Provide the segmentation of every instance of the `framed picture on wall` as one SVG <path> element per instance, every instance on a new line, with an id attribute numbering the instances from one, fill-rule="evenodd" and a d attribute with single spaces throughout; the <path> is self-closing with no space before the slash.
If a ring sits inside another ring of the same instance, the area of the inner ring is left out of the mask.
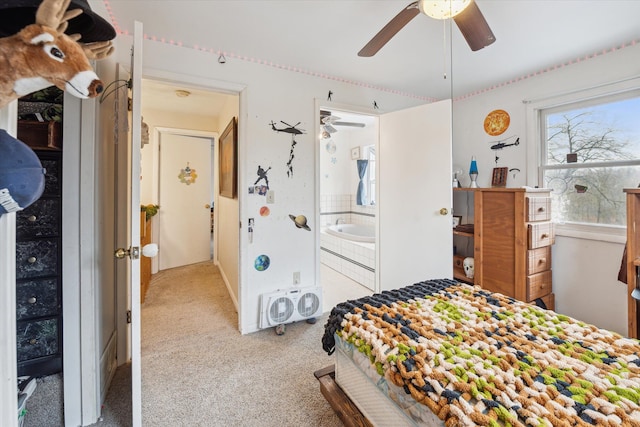
<path id="1" fill-rule="evenodd" d="M 351 149 L 351 159 L 358 160 L 356 159 L 360 159 L 360 146 L 358 146 Z"/>
<path id="2" fill-rule="evenodd" d="M 493 169 L 492 182 L 492 187 L 506 187 L 507 176 L 508 172 L 508 168 L 506 167 L 499 167 Z"/>
<path id="3" fill-rule="evenodd" d="M 229 198 L 235 198 L 237 193 L 237 119 L 233 117 L 222 134 L 219 139 L 219 192 L 221 196 Z"/>

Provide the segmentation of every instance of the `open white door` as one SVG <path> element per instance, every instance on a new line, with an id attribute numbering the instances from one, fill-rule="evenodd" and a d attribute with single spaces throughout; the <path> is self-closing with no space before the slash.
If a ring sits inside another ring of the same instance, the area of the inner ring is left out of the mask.
<path id="1" fill-rule="evenodd" d="M 139 248 L 140 244 L 140 172 L 141 150 L 141 125 L 142 121 L 141 104 L 142 65 L 143 27 L 142 23 L 135 21 L 134 26 L 134 44 L 132 52 L 132 110 L 131 127 L 132 135 L 130 175 L 131 184 L 130 188 L 131 194 L 130 200 L 131 218 L 131 248 Z M 140 298 L 140 262 L 138 257 L 132 256 L 130 262 L 131 266 L 129 279 L 131 284 L 131 349 L 132 371 L 132 427 L 142 427 L 141 366 L 141 321 Z"/>
<path id="2" fill-rule="evenodd" d="M 118 244 L 126 245 L 117 249 L 115 256 L 122 259 L 119 263 L 126 263 L 126 290 L 119 286 L 117 304 L 119 308 L 118 315 L 118 360 L 131 360 L 132 396 L 132 426 L 137 427 L 141 426 L 141 380 L 140 319 L 140 200 L 141 119 L 141 94 L 142 23 L 134 22 L 134 38 L 131 62 L 131 70 L 128 77 L 131 81 L 132 110 L 129 120 L 130 126 L 127 130 L 127 97 L 118 100 L 119 109 L 117 120 L 118 139 L 116 180 L 117 196 L 116 202 L 118 213 L 126 210 L 126 218 L 119 216 L 119 229 L 126 230 L 125 232 L 118 231 Z M 118 70 L 118 79 L 128 79 L 121 74 L 120 66 Z M 129 307 L 130 315 L 123 312 L 122 307 Z M 130 330 L 126 325 L 125 321 L 130 321 Z M 127 193 L 123 198 L 121 193 Z"/>
<path id="3" fill-rule="evenodd" d="M 451 210 L 452 202 L 451 178 L 452 174 L 451 100 L 437 102 L 381 115 L 379 123 L 380 140 L 377 158 L 379 195 L 378 200 L 378 285 L 380 290 L 393 289 L 429 279 L 452 278 L 452 247 L 453 243 Z"/>

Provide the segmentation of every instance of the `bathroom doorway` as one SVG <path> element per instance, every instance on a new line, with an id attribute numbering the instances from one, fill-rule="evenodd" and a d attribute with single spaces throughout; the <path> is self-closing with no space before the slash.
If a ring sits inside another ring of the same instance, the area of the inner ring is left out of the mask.
<path id="1" fill-rule="evenodd" d="M 320 240 L 319 273 L 325 309 L 329 309 L 339 302 L 372 294 L 376 291 L 376 211 L 376 151 L 378 144 L 378 116 L 330 107 L 320 107 L 318 112 L 319 128 L 318 144 L 319 174 L 319 216 Z"/>

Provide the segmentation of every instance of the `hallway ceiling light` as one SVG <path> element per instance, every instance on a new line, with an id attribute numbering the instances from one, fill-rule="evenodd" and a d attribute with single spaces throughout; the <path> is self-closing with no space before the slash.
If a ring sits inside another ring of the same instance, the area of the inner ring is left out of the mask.
<path id="1" fill-rule="evenodd" d="M 178 89 L 180 90 L 175 90 L 176 97 L 177 96 L 183 98 L 187 97 L 191 95 L 191 92 L 190 92 L 186 90 L 182 90 Z"/>

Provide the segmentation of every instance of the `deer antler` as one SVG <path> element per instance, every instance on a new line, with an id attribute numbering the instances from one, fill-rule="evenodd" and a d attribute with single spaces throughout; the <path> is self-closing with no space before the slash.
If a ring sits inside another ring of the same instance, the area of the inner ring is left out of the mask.
<path id="1" fill-rule="evenodd" d="M 71 0 L 43 0 L 36 13 L 36 23 L 42 25 L 56 29 L 59 33 L 64 33 L 68 26 L 68 21 L 83 13 L 81 9 L 76 9 L 67 11 Z"/>
<path id="2" fill-rule="evenodd" d="M 82 48 L 87 58 L 91 60 L 95 59 L 97 60 L 102 59 L 108 56 L 112 53 L 114 49 L 112 41 L 101 41 L 97 42 L 83 43 L 79 42 L 82 35 L 76 34 L 68 36 L 73 40 L 77 42 Z"/>
<path id="3" fill-rule="evenodd" d="M 101 42 L 83 43 L 79 43 L 82 47 L 87 58 L 91 60 L 94 59 L 99 60 L 107 57 L 113 52 L 114 48 L 111 41 L 99 41 Z"/>

